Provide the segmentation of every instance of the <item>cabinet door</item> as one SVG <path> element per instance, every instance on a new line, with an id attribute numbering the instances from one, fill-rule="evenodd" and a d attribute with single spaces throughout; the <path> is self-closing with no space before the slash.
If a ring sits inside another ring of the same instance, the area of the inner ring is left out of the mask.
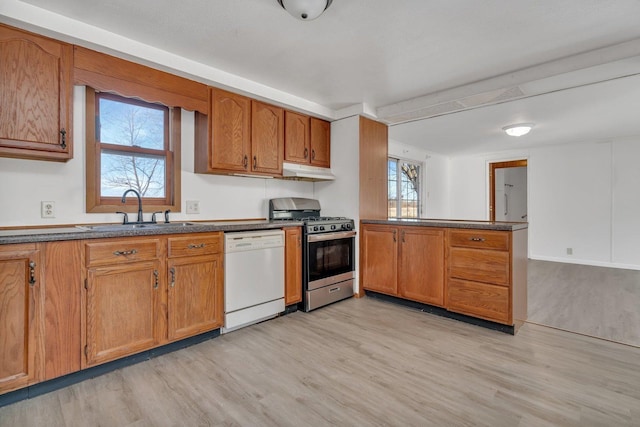
<path id="1" fill-rule="evenodd" d="M 285 111 L 285 149 L 284 160 L 290 162 L 305 164 L 309 164 L 310 160 L 310 120 L 309 116 L 295 113 L 289 111 Z"/>
<path id="2" fill-rule="evenodd" d="M 212 110 L 210 150 L 210 168 L 215 169 L 222 169 L 232 171 L 249 171 L 249 158 L 251 146 L 251 100 L 246 97 L 217 89 L 212 89 Z"/>
<path id="3" fill-rule="evenodd" d="M 196 256 L 175 258 L 168 261 L 168 269 L 169 273 L 168 282 L 168 340 L 176 340 L 191 336 L 221 327 L 223 323 L 223 288 L 224 284 L 222 264 L 222 254 L 212 256 Z"/>
<path id="4" fill-rule="evenodd" d="M 37 355 L 35 349 L 39 347 L 37 340 L 42 339 L 40 332 L 40 322 L 42 314 L 41 303 L 40 265 L 39 252 L 34 246 L 20 245 L 14 246 L 10 245 L 0 248 L 0 393 L 23 387 L 35 382 L 39 377 L 41 369 L 38 365 L 42 355 Z"/>
<path id="5" fill-rule="evenodd" d="M 0 156 L 59 160 L 67 160 L 72 157 L 71 142 L 72 58 L 73 53 L 71 45 L 0 25 Z"/>
<path id="6" fill-rule="evenodd" d="M 300 228 L 285 228 L 285 305 L 289 305 L 297 303 L 302 300 L 302 232 Z"/>
<path id="7" fill-rule="evenodd" d="M 315 166 L 330 168 L 330 123 L 326 121 L 315 118 L 310 118 L 310 128 L 311 164 Z"/>
<path id="8" fill-rule="evenodd" d="M 164 288 L 164 280 L 160 261 L 142 262 L 103 267 L 91 268 L 87 270 L 86 295 L 86 337 L 85 346 L 86 366 L 94 365 L 139 352 L 160 344 L 160 321 L 161 293 Z"/>
<path id="9" fill-rule="evenodd" d="M 422 229 L 401 227 L 399 231 L 400 235 L 400 257 L 398 286 L 400 295 L 405 298 L 429 304 L 440 306 L 444 306 L 444 230 Z"/>
<path id="10" fill-rule="evenodd" d="M 364 289 L 392 295 L 397 295 L 398 288 L 397 283 L 398 241 L 398 230 L 396 227 L 368 225 L 362 228 L 361 237 L 361 272 L 362 282 Z"/>
<path id="11" fill-rule="evenodd" d="M 252 129 L 251 148 L 252 152 L 251 169 L 254 172 L 261 172 L 276 175 L 282 175 L 282 167 L 284 148 L 284 109 L 256 101 L 252 101 Z"/>

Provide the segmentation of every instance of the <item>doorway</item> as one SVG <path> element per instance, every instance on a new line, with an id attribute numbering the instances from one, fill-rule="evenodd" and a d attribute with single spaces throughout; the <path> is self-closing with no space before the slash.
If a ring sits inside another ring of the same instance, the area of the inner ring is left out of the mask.
<path id="1" fill-rule="evenodd" d="M 527 159 L 523 160 L 518 160 L 502 162 L 490 163 L 489 171 L 490 193 L 490 201 L 489 212 L 491 221 L 501 221 L 520 222 L 528 220 L 527 205 Z"/>

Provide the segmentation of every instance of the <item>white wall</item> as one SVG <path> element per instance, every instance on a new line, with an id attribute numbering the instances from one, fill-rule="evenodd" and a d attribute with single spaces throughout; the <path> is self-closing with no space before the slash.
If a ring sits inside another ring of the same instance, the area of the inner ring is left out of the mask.
<path id="1" fill-rule="evenodd" d="M 0 226 L 43 225 L 106 222 L 120 222 L 121 216 L 114 214 L 85 214 L 85 107 L 83 86 L 74 89 L 74 158 L 66 163 L 0 158 Z M 171 220 L 206 220 L 250 218 L 266 218 L 268 214 L 268 198 L 293 196 L 300 197 L 313 197 L 313 183 L 308 182 L 271 179 L 194 174 L 194 113 L 183 110 L 182 119 L 182 213 L 171 213 Z M 40 216 L 40 201 L 56 201 L 56 218 L 43 220 Z M 199 200 L 201 213 L 197 215 L 185 215 L 185 200 Z"/>
<path id="2" fill-rule="evenodd" d="M 640 137 L 596 143 L 592 142 L 579 143 L 473 156 L 460 156 L 451 159 L 451 217 L 461 219 L 488 219 L 488 164 L 492 162 L 528 158 L 529 257 L 535 259 L 595 265 L 640 269 L 640 254 L 637 243 L 640 238 L 640 223 L 637 219 L 640 212 L 640 173 L 637 163 L 640 153 Z M 567 255 L 567 248 L 572 248 L 573 254 Z"/>
<path id="3" fill-rule="evenodd" d="M 388 152 L 390 157 L 394 157 L 405 160 L 409 160 L 423 164 L 421 180 L 422 186 L 421 201 L 422 199 L 421 217 L 426 218 L 448 218 L 450 214 L 449 211 L 449 160 L 447 157 L 393 140 L 389 140 Z"/>

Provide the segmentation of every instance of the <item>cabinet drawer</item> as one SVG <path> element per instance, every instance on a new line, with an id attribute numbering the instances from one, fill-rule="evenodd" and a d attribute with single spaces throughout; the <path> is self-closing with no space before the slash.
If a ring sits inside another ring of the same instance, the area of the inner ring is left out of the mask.
<path id="1" fill-rule="evenodd" d="M 479 230 L 453 230 L 449 232 L 449 245 L 452 247 L 462 247 L 508 251 L 509 249 L 509 233 L 507 232 Z"/>
<path id="2" fill-rule="evenodd" d="M 448 310 L 506 324 L 511 324 L 510 313 L 510 297 L 509 288 L 502 286 L 451 279 L 448 284 Z"/>
<path id="3" fill-rule="evenodd" d="M 177 237 L 172 237 L 168 239 L 168 254 L 169 258 L 185 256 L 200 255 L 205 255 L 221 253 L 223 249 L 222 242 L 222 233 L 217 233 L 213 234 L 200 235 L 194 234 L 189 236 Z"/>
<path id="4" fill-rule="evenodd" d="M 157 239 L 124 239 L 122 240 L 112 240 L 101 242 L 99 241 L 86 243 L 85 247 L 86 265 L 89 266 L 140 261 L 147 260 L 153 260 L 159 258 L 160 252 L 160 241 Z"/>
<path id="5" fill-rule="evenodd" d="M 510 261 L 509 252 L 461 248 L 450 248 L 449 255 L 449 277 L 458 278 L 481 282 L 503 285 L 510 285 Z"/>

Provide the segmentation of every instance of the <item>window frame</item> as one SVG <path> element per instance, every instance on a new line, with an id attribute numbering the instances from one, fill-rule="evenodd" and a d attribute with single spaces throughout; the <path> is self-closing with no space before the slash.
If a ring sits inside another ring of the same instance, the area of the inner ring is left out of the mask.
<path id="1" fill-rule="evenodd" d="M 387 157 L 387 214 L 389 218 L 420 218 L 423 211 L 423 199 L 422 192 L 424 168 L 424 163 L 419 161 L 397 157 L 392 155 Z M 408 163 L 418 167 L 418 173 L 417 177 L 418 181 L 418 188 L 416 192 L 417 197 L 416 201 L 417 207 L 417 212 L 416 216 L 402 216 L 402 210 L 401 197 L 402 179 L 403 173 L 401 167 L 402 163 Z M 396 198 L 394 199 L 389 198 L 388 190 L 390 181 L 389 168 L 389 162 L 395 161 L 396 165 Z M 389 201 L 394 200 L 396 201 L 396 215 L 392 216 L 389 215 Z"/>
<path id="2" fill-rule="evenodd" d="M 143 197 L 141 202 L 146 211 L 160 211 L 169 209 L 175 212 L 180 212 L 180 187 L 181 183 L 180 156 L 180 149 L 181 109 L 176 107 L 168 107 L 157 103 L 147 102 L 139 98 L 125 97 L 112 92 L 105 91 L 99 92 L 87 86 L 85 91 L 86 119 L 86 212 L 91 213 L 114 212 L 118 211 L 133 212 L 137 211 L 138 203 L 136 197 L 127 197 L 126 203 L 121 203 L 121 197 L 101 196 L 101 151 L 106 148 L 112 152 L 129 153 L 135 153 L 143 155 L 157 155 L 164 152 L 165 162 L 165 198 Z M 98 140 L 97 124 L 99 119 L 99 98 L 108 99 L 153 108 L 166 108 L 165 143 L 164 151 L 159 150 L 105 143 Z"/>

